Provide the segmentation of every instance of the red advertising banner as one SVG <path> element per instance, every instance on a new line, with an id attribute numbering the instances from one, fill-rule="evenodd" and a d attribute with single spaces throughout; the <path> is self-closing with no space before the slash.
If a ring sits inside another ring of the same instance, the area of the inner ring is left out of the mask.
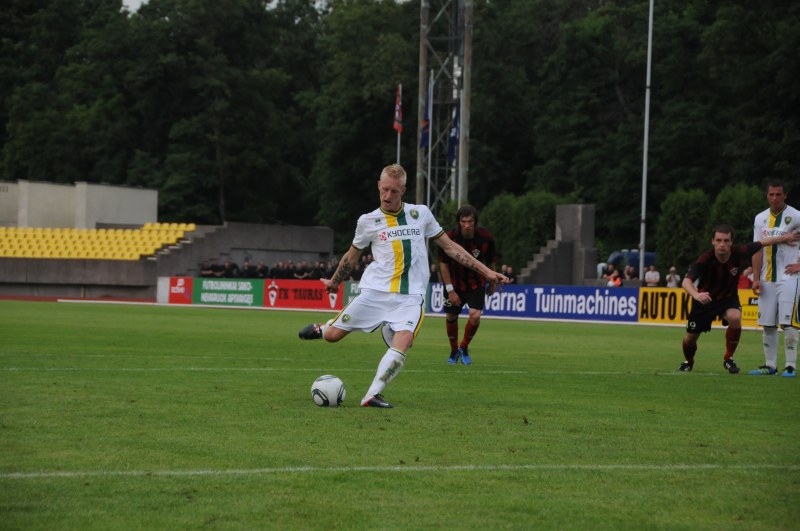
<path id="1" fill-rule="evenodd" d="M 330 294 L 325 291 L 324 285 L 319 281 L 272 279 L 266 279 L 264 283 L 264 307 L 271 308 L 290 308 L 324 310 L 339 310 L 343 308 L 344 292 L 345 284 L 341 284 L 337 293 Z"/>
<path id="2" fill-rule="evenodd" d="M 169 295 L 168 302 L 171 304 L 192 304 L 192 295 L 193 279 L 190 277 L 170 277 L 169 282 Z"/>

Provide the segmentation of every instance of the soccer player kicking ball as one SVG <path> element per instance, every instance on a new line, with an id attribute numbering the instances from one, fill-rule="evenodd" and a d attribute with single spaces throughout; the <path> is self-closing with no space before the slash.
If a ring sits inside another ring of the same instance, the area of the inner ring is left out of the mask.
<path id="1" fill-rule="evenodd" d="M 361 403 L 365 407 L 393 408 L 381 395 L 388 383 L 396 377 L 405 362 L 406 354 L 418 332 L 424 318 L 424 300 L 430 275 L 427 240 L 431 239 L 453 259 L 483 275 L 491 285 L 510 282 L 507 277 L 490 269 L 449 238 L 426 206 L 403 203 L 402 197 L 406 190 L 406 172 L 399 164 L 393 164 L 383 169 L 378 184 L 380 208 L 359 217 L 352 245 L 344 255 L 331 279 L 321 279 L 328 292 L 337 292 L 341 282 L 347 279 L 367 247 L 371 246 L 374 261 L 368 265 L 359 283 L 360 293 L 335 318 L 324 324 L 309 324 L 298 333 L 301 339 L 324 339 L 329 342 L 337 342 L 353 331 L 371 332 L 381 327 L 388 348 L 381 358 L 375 377 Z"/>
<path id="2" fill-rule="evenodd" d="M 731 374 L 740 373 L 733 357 L 741 335 L 741 307 L 738 296 L 738 280 L 741 273 L 749 263 L 751 256 L 761 250 L 763 246 L 779 243 L 794 243 L 800 240 L 800 234 L 795 233 L 765 238 L 759 241 L 737 246 L 732 246 L 733 230 L 730 225 L 721 224 L 714 228 L 712 240 L 713 249 L 701 255 L 692 266 L 683 281 L 682 287 L 694 300 L 689 315 L 682 347 L 685 360 L 677 370 L 683 372 L 692 372 L 698 339 L 701 333 L 710 331 L 712 322 L 717 317 L 721 317 L 727 326 L 723 366 Z"/>

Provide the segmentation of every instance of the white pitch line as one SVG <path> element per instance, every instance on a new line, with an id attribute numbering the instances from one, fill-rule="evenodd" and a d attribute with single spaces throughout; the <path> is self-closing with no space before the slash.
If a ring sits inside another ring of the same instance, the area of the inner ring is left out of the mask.
<path id="1" fill-rule="evenodd" d="M 193 372 L 313 372 L 334 370 L 329 368 L 286 368 L 264 367 L 240 367 L 236 368 L 228 367 L 180 367 L 170 368 L 162 367 L 140 368 L 123 368 L 61 367 L 38 368 L 34 367 L 0 367 L 0 371 L 17 372 L 138 372 L 174 372 L 178 371 Z M 474 374 L 527 374 L 527 371 L 497 370 L 484 370 Z M 440 370 L 418 369 L 405 369 L 403 373 L 449 373 L 456 372 L 444 369 Z M 343 372 L 374 372 L 374 368 L 338 368 L 337 370 Z M 460 374 L 469 374 L 470 371 L 461 371 Z M 629 374 L 626 372 L 621 372 L 612 374 Z M 562 373 L 566 374 L 582 374 L 580 373 Z"/>
<path id="2" fill-rule="evenodd" d="M 439 472 L 491 472 L 524 471 L 660 471 L 664 472 L 677 471 L 693 472 L 714 470 L 727 471 L 751 471 L 756 470 L 794 472 L 800 470 L 800 465 L 781 465 L 765 464 L 743 465 L 699 464 L 589 464 L 585 465 L 571 464 L 522 464 L 518 465 L 465 465 L 431 466 L 410 465 L 331 467 L 278 467 L 243 469 L 222 469 L 176 470 L 60 471 L 10 472 L 0 473 L 0 480 L 48 479 L 86 477 L 169 477 L 277 475 L 375 472 L 382 473 L 391 472 L 414 473 Z"/>
<path id="3" fill-rule="evenodd" d="M 244 367 L 119 367 L 106 368 L 94 367 L 0 367 L 0 371 L 13 372 L 177 372 L 181 371 L 186 372 L 314 372 L 335 370 L 330 368 L 306 368 Z M 580 376 L 665 376 L 695 377 L 710 376 L 714 377 L 726 375 L 728 373 L 700 372 L 693 372 L 691 376 L 678 372 L 626 371 L 546 371 L 462 369 L 458 368 L 450 369 L 422 369 L 404 368 L 403 373 L 448 374 L 454 374 L 458 376 L 504 375 L 508 374 L 513 375 L 526 374 L 532 376 L 557 376 L 561 375 Z M 341 372 L 375 372 L 370 368 L 336 368 Z"/>
<path id="4" fill-rule="evenodd" d="M 472 368 L 468 369 L 457 368 L 449 369 L 424 369 L 404 368 L 403 373 L 448 374 L 454 374 L 458 376 L 470 376 L 516 374 L 526 374 L 532 376 L 557 376 L 561 375 L 580 376 L 670 376 L 691 378 L 727 376 L 727 373 L 703 372 L 696 371 L 689 375 L 685 373 L 674 371 L 661 372 L 645 371 L 562 371 L 488 370 Z M 318 368 L 234 367 L 116 367 L 109 368 L 91 367 L 0 367 L 0 371 L 13 372 L 174 372 L 182 371 L 187 372 L 314 372 L 335 370 L 330 368 Z M 336 368 L 342 372 L 374 372 L 372 368 Z"/>
<path id="5" fill-rule="evenodd" d="M 32 368 L 20 367 L 5 367 L 0 370 L 12 372 L 33 372 L 37 371 L 46 372 L 174 372 L 178 371 L 191 372 L 312 372 L 328 370 L 331 369 L 313 368 L 274 368 L 270 367 L 238 368 L 223 367 L 219 368 L 187 367 L 177 367 L 173 368 L 163 367 L 139 368 L 89 368 L 77 367 L 73 368 L 67 367 Z M 374 372 L 374 369 L 338 369 L 342 371 L 353 371 Z"/>
<path id="6" fill-rule="evenodd" d="M 161 354 L 145 355 L 138 352 L 134 354 L 76 354 L 75 358 L 94 358 L 111 359 L 135 357 L 138 359 L 167 359 L 187 360 L 191 359 L 212 360 L 224 361 L 228 360 L 239 361 L 268 361 L 289 362 L 296 361 L 298 358 L 284 357 L 263 357 L 253 356 L 249 357 L 223 358 L 219 356 L 179 355 L 165 355 Z M 51 353 L 25 353 L 26 358 L 35 357 L 56 357 Z M 15 355 L 5 353 L 0 353 L 0 358 L 9 358 Z M 59 354 L 60 359 L 65 359 L 64 355 Z"/>

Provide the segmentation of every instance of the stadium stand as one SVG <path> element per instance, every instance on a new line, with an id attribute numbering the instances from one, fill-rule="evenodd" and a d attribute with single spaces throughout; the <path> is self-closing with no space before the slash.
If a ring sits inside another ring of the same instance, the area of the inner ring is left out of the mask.
<path id="1" fill-rule="evenodd" d="M 73 259 L 134 260 L 155 256 L 158 252 L 186 241 L 189 234 L 197 229 L 194 223 L 156 223 L 146 223 L 139 229 L 118 229 L 96 228 L 98 229 L 8 227 L 0 226 L 0 257 L 48 259 Z"/>

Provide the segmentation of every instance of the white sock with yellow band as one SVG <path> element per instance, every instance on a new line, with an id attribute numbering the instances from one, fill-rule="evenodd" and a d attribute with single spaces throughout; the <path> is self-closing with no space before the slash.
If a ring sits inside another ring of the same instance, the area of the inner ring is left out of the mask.
<path id="1" fill-rule="evenodd" d="M 405 361 L 405 355 L 401 352 L 390 347 L 383 356 L 380 362 L 374 379 L 364 399 L 365 400 L 383 391 L 388 383 L 395 378 L 403 366 Z"/>

